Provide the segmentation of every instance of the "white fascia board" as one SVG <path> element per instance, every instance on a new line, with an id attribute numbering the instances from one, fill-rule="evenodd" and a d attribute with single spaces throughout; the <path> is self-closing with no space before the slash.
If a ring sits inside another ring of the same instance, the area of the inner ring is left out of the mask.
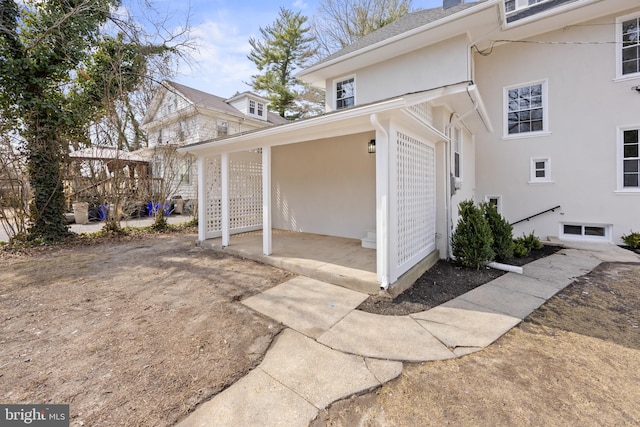
<path id="1" fill-rule="evenodd" d="M 215 155 L 225 152 L 233 152 L 242 151 L 264 147 L 289 144 L 341 135 L 356 133 L 372 129 L 369 119 L 371 114 L 384 112 L 405 107 L 405 101 L 402 97 L 389 100 L 369 105 L 354 108 L 343 111 L 277 126 L 270 127 L 227 137 L 223 139 L 202 142 L 181 147 L 178 151 L 182 153 L 188 153 L 196 155 Z"/>
<path id="2" fill-rule="evenodd" d="M 490 0 L 471 7 L 460 12 L 435 21 L 389 38 L 346 54 L 329 61 L 318 64 L 305 69 L 297 73 L 295 77 L 313 84 L 321 83 L 326 78 L 318 78 L 322 70 L 332 67 L 343 62 L 349 61 L 366 54 L 380 49 L 393 44 L 433 30 L 440 27 L 444 27 L 445 35 L 431 39 L 432 44 L 445 39 L 449 37 L 453 37 L 460 33 L 459 28 L 451 26 L 451 23 L 473 15 L 485 9 L 493 8 L 492 7 L 504 0 Z M 379 61 L 379 55 L 376 60 Z"/>

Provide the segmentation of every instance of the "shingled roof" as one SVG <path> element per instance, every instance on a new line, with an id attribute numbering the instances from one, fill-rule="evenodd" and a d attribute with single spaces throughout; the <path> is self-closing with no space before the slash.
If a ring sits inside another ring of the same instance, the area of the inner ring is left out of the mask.
<path id="1" fill-rule="evenodd" d="M 481 0 L 470 3 L 462 3 L 446 9 L 442 7 L 421 10 L 410 13 L 387 25 L 361 38 L 352 44 L 332 54 L 313 65 L 313 67 L 349 54 L 420 27 L 437 21 L 487 1 L 489 0 Z"/>
<path id="2" fill-rule="evenodd" d="M 231 115 L 242 116 L 243 114 L 227 102 L 227 99 L 196 89 L 171 81 L 166 81 L 166 83 L 175 88 L 178 92 L 196 105 L 217 110 Z M 274 124 L 280 124 L 285 123 L 288 121 L 277 114 L 268 110 L 267 122 Z M 247 91 L 243 93 L 249 95 L 260 98 L 262 97 L 252 92 Z"/>

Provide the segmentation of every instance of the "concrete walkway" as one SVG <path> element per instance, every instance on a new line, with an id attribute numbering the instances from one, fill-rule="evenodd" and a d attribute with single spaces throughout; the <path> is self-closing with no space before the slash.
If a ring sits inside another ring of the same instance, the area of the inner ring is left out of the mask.
<path id="1" fill-rule="evenodd" d="M 245 305 L 288 326 L 277 338 L 260 365 L 246 376 L 202 406 L 180 423 L 180 427 L 207 426 L 307 426 L 321 410 L 336 400 L 374 388 L 400 375 L 403 362 L 435 361 L 460 357 L 480 350 L 494 342 L 576 278 L 589 272 L 604 261 L 640 262 L 640 256 L 611 245 L 594 245 L 565 249 L 553 255 L 525 265 L 523 275 L 508 273 L 453 300 L 427 311 L 406 316 L 382 316 L 354 310 L 368 295 L 305 277 L 298 277 L 243 301 Z"/>

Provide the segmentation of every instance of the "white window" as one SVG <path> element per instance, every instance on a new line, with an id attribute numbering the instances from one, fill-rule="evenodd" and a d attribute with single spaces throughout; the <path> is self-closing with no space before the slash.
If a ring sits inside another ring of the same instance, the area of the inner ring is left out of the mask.
<path id="1" fill-rule="evenodd" d="M 336 98 L 336 109 L 341 109 L 349 107 L 355 105 L 355 77 L 351 77 L 336 82 L 335 88 Z"/>
<path id="2" fill-rule="evenodd" d="M 549 158 L 531 158 L 530 177 L 530 183 L 552 182 L 551 177 L 551 172 L 550 167 L 551 163 Z"/>
<path id="3" fill-rule="evenodd" d="M 227 136 L 228 134 L 228 123 L 226 120 L 222 120 L 218 119 L 217 122 L 217 137 Z"/>
<path id="4" fill-rule="evenodd" d="M 630 16 L 631 15 L 616 19 L 616 41 L 618 42 L 617 73 L 617 78 L 630 77 L 640 77 L 640 15 Z"/>
<path id="5" fill-rule="evenodd" d="M 264 104 L 262 103 L 257 103 L 257 115 L 262 117 L 264 113 Z"/>
<path id="6" fill-rule="evenodd" d="M 188 159 L 184 159 L 180 161 L 179 170 L 179 184 L 183 184 L 187 185 L 190 184 L 190 174 L 191 164 Z"/>
<path id="7" fill-rule="evenodd" d="M 504 133 L 505 137 L 529 136 L 548 133 L 547 80 L 524 85 L 508 87 L 504 89 L 504 106 L 505 110 L 504 125 Z"/>
<path id="8" fill-rule="evenodd" d="M 496 207 L 497 212 L 501 214 L 502 214 L 502 196 L 498 195 L 489 195 L 485 196 L 485 202 L 489 203 Z"/>
<path id="9" fill-rule="evenodd" d="M 592 224 L 570 223 L 562 223 L 560 226 L 560 238 L 570 240 L 589 240 L 610 241 L 610 233 L 611 225 Z"/>
<path id="10" fill-rule="evenodd" d="M 632 127 L 620 128 L 618 134 L 618 157 L 619 161 L 618 172 L 618 191 L 630 192 L 640 192 L 640 126 L 636 127 Z"/>
<path id="11" fill-rule="evenodd" d="M 461 180 L 462 178 L 462 140 L 460 128 L 454 126 L 452 134 L 453 159 L 453 174 L 456 179 Z"/>
<path id="12" fill-rule="evenodd" d="M 253 100 L 249 100 L 249 114 L 250 114 L 254 115 L 256 110 L 256 102 Z"/>

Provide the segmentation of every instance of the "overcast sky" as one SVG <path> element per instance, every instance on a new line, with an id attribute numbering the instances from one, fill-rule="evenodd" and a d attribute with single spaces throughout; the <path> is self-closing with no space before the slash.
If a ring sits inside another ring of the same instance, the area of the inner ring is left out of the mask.
<path id="1" fill-rule="evenodd" d="M 185 15 L 190 6 L 192 35 L 197 41 L 199 48 L 193 55 L 195 65 L 191 67 L 183 66 L 175 80 L 179 83 L 223 97 L 231 97 L 237 92 L 242 92 L 251 89 L 244 83 L 250 81 L 251 76 L 257 72 L 252 62 L 247 59 L 247 55 L 250 51 L 249 37 L 259 38 L 259 28 L 272 24 L 278 16 L 280 6 L 297 11 L 310 18 L 315 14 L 319 0 L 240 0 L 191 0 L 189 5 L 185 0 L 155 0 L 156 7 L 175 13 L 176 20 Z M 413 0 L 413 7 L 422 9 L 442 6 L 442 0 Z"/>

